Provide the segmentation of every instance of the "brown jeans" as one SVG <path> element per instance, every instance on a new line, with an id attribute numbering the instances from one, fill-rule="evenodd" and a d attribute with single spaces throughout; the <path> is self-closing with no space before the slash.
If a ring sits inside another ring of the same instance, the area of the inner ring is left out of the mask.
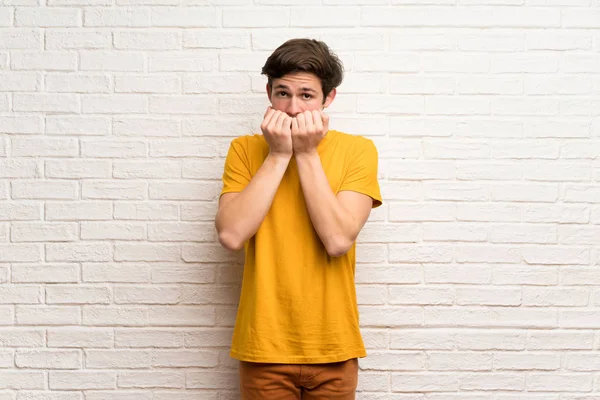
<path id="1" fill-rule="evenodd" d="M 354 358 L 343 362 L 320 364 L 281 364 L 240 362 L 240 385 L 243 400 L 354 400 L 358 379 L 358 360 Z"/>

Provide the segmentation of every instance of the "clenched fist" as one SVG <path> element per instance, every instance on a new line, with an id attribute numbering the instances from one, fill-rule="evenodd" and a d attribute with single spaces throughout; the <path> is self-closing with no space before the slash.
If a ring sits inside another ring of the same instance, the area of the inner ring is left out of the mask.
<path id="1" fill-rule="evenodd" d="M 269 146 L 271 155 L 290 157 L 293 155 L 293 148 L 291 132 L 292 118 L 285 113 L 269 107 L 268 108 L 261 125 L 262 132 Z"/>
<path id="2" fill-rule="evenodd" d="M 293 118 L 291 122 L 291 136 L 293 144 L 293 151 L 295 155 L 316 154 L 318 146 L 329 130 L 329 116 L 319 110 L 307 110 Z"/>

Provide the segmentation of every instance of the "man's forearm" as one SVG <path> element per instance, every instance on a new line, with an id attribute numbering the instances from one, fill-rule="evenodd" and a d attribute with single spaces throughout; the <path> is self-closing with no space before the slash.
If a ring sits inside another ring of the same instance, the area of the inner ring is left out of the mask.
<path id="1" fill-rule="evenodd" d="M 330 256 L 338 256 L 344 254 L 352 244 L 356 238 L 354 234 L 357 230 L 357 222 L 350 212 L 346 210 L 336 197 L 331 189 L 318 154 L 296 156 L 301 185 L 310 218 L 314 228 Z"/>
<path id="2" fill-rule="evenodd" d="M 236 249 L 243 247 L 244 243 L 254 235 L 269 211 L 275 195 L 289 163 L 290 158 L 269 155 L 246 187 L 233 199 L 219 209 L 216 218 L 216 227 L 219 234 L 220 242 L 229 248 Z"/>

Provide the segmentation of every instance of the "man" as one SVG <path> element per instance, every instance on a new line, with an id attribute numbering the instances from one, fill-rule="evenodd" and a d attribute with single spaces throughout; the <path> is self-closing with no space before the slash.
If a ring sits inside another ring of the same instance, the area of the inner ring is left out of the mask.
<path id="1" fill-rule="evenodd" d="M 269 77 L 266 89 L 271 105 L 267 110 L 261 125 L 262 135 L 242 136 L 232 141 L 226 160 L 223 177 L 223 188 L 216 220 L 220 243 L 228 249 L 236 250 L 245 247 L 245 262 L 240 301 L 230 356 L 240 360 L 240 379 L 242 400 L 313 399 L 354 399 L 358 372 L 357 358 L 367 356 L 360 332 L 354 281 L 355 261 L 355 241 L 373 208 L 382 204 L 377 177 L 377 150 L 371 140 L 328 129 L 329 117 L 323 111 L 334 99 L 343 75 L 342 63 L 323 42 L 306 39 L 293 39 L 284 43 L 268 58 L 261 72 Z"/>

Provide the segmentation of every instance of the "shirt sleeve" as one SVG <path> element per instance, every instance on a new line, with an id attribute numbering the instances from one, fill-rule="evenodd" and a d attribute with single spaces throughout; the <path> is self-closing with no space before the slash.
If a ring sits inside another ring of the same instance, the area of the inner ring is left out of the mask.
<path id="1" fill-rule="evenodd" d="M 339 191 L 353 191 L 367 195 L 373 199 L 373 208 L 379 207 L 382 203 L 382 198 L 378 181 L 378 153 L 375 145 L 371 139 L 365 139 L 357 148 L 354 155 L 351 157 L 346 173 Z"/>
<path id="2" fill-rule="evenodd" d="M 220 195 L 233 192 L 241 192 L 248 184 L 252 178 L 246 150 L 240 139 L 236 139 L 231 142 L 226 158 L 222 180 L 223 182 L 223 188 Z"/>

